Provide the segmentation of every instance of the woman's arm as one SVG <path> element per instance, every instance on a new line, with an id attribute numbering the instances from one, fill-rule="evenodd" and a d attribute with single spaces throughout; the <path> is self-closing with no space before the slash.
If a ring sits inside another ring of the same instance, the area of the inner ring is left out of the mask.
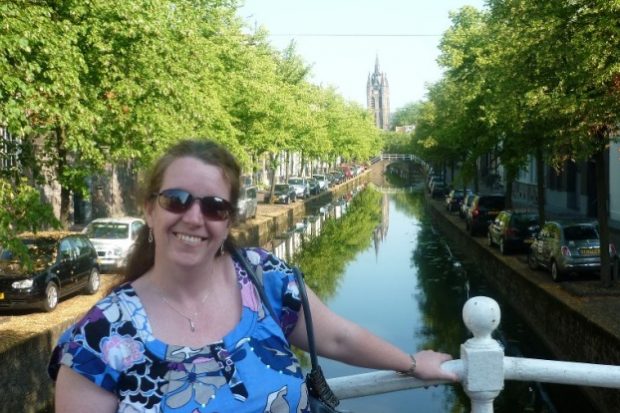
<path id="1" fill-rule="evenodd" d="M 409 355 L 400 349 L 380 338 L 358 325 L 337 315 L 324 305 L 312 290 L 307 287 L 308 298 L 311 310 L 315 337 L 315 346 L 319 355 L 353 365 L 376 369 L 400 371 L 408 371 L 412 365 L 412 361 Z M 455 381 L 459 378 L 453 373 L 441 369 L 441 364 L 453 358 L 449 355 L 428 350 L 415 353 L 416 365 L 414 376 L 423 379 L 443 379 Z M 289 338 L 292 344 L 307 351 L 307 337 L 303 310 L 301 308 L 298 321 Z"/>
<path id="2" fill-rule="evenodd" d="M 101 388 L 86 378 L 82 376 L 65 366 L 61 366 L 56 380 L 55 399 L 55 411 L 58 413 L 76 413 L 80 412 L 99 413 L 112 413 L 117 411 L 118 405 L 118 400 L 115 395 Z"/>

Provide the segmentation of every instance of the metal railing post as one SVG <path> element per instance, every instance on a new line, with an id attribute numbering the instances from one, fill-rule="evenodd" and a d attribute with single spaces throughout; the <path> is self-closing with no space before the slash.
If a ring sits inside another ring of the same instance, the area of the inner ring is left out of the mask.
<path id="1" fill-rule="evenodd" d="M 496 301 L 488 297 L 480 296 L 470 298 L 463 308 L 463 319 L 465 324 L 474 336 L 461 345 L 461 358 L 464 364 L 464 374 L 462 382 L 465 391 L 471 400 L 471 413 L 493 413 L 493 402 L 504 387 L 504 351 L 497 341 L 491 337 L 491 333 L 499 324 L 501 316 L 500 308 Z"/>

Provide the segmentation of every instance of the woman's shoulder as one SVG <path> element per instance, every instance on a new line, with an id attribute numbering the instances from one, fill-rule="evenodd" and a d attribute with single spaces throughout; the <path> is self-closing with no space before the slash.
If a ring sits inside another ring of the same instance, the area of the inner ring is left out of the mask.
<path id="1" fill-rule="evenodd" d="M 133 319 L 135 315 L 142 307 L 134 289 L 130 284 L 122 284 L 112 290 L 109 294 L 102 298 L 90 308 L 86 314 L 68 330 L 84 329 L 85 326 L 99 325 L 100 329 L 102 325 L 111 325 L 120 322 L 124 322 Z"/>
<path id="2" fill-rule="evenodd" d="M 290 273 L 292 271 L 289 265 L 285 261 L 266 249 L 259 247 L 249 247 L 242 249 L 249 262 L 253 265 L 258 266 L 262 269 L 263 273 L 270 272 Z"/>

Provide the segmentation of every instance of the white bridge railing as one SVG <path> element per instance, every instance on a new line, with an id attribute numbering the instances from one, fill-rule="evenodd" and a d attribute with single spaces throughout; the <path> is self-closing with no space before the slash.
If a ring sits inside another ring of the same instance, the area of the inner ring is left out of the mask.
<path id="1" fill-rule="evenodd" d="M 492 413 L 494 400 L 503 389 L 505 380 L 529 381 L 612 388 L 620 388 L 620 366 L 557 361 L 523 358 L 505 357 L 502 346 L 490 336 L 500 322 L 500 309 L 496 301 L 488 297 L 479 296 L 468 299 L 463 309 L 463 321 L 474 336 L 461 345 L 461 358 L 444 363 L 442 367 L 457 374 L 466 393 L 471 399 L 471 413 Z M 329 379 L 329 385 L 337 396 L 341 399 L 353 398 L 439 384 L 451 384 L 446 381 L 425 381 L 399 375 L 394 372 L 381 371 Z"/>

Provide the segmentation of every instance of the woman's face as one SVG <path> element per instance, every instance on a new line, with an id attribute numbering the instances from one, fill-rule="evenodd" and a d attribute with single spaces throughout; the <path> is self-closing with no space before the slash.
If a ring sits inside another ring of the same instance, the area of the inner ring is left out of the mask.
<path id="1" fill-rule="evenodd" d="M 174 213 L 162 208 L 156 198 L 147 208 L 147 223 L 152 228 L 155 244 L 155 265 L 178 266 L 189 268 L 199 266 L 212 259 L 228 235 L 230 220 L 216 221 L 205 218 L 200 209 L 200 202 L 195 201 L 188 210 L 182 213 Z M 197 158 L 189 157 L 182 157 L 173 161 L 165 171 L 160 192 L 169 189 L 183 189 L 195 197 L 214 196 L 230 200 L 230 187 L 225 179 L 221 168 L 207 164 Z"/>

